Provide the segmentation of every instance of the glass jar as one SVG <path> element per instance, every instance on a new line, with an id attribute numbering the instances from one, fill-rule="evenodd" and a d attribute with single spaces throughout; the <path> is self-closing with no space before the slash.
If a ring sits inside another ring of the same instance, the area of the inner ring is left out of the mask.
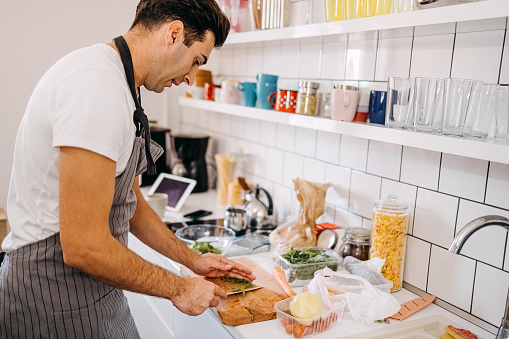
<path id="1" fill-rule="evenodd" d="M 345 244 L 343 248 L 341 253 L 343 257 L 352 256 L 360 260 L 364 261 L 369 259 L 370 249 L 370 237 L 371 233 L 370 230 L 358 227 L 354 227 L 346 230 L 345 240 Z"/>
<path id="2" fill-rule="evenodd" d="M 317 90 L 319 86 L 319 83 L 308 81 L 299 81 L 299 88 L 298 92 L 297 99 L 296 113 L 308 115 L 317 115 L 318 103 L 318 97 Z"/>
<path id="3" fill-rule="evenodd" d="M 392 292 L 398 291 L 402 288 L 405 252 L 407 224 L 408 224 L 408 204 L 397 201 L 397 195 L 388 195 L 386 199 L 377 201 L 373 212 L 372 233 L 370 258 L 378 257 L 386 260 L 381 272 L 385 278 L 393 282 Z"/>
<path id="4" fill-rule="evenodd" d="M 297 26 L 304 25 L 312 23 L 313 4 L 313 0 L 291 0 L 291 16 L 290 14 L 291 22 L 291 26 Z"/>

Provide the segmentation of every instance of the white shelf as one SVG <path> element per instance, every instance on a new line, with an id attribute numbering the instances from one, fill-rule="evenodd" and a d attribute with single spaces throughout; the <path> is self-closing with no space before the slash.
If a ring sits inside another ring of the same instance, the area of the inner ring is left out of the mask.
<path id="1" fill-rule="evenodd" d="M 275 111 L 221 103 L 210 101 L 180 97 L 179 104 L 183 106 L 247 118 L 277 123 L 352 136 L 423 149 L 502 163 L 509 164 L 509 146 L 495 143 L 491 140 L 481 141 L 450 137 L 389 128 L 374 124 L 342 122 L 324 118 L 288 113 L 283 113 Z"/>
<path id="2" fill-rule="evenodd" d="M 399 13 L 356 19 L 289 27 L 279 29 L 261 30 L 239 33 L 230 33 L 225 44 L 236 44 L 265 41 L 310 37 L 368 31 L 390 29 L 457 22 L 505 17 L 509 16 L 509 1 L 505 0 L 489 0 L 477 2 Z"/>

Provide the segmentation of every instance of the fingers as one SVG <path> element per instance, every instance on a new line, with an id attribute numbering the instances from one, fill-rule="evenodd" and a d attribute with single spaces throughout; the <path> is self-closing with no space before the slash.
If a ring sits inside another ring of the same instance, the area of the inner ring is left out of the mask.
<path id="1" fill-rule="evenodd" d="M 238 274 L 242 275 L 249 278 L 249 280 L 254 280 L 255 276 L 252 274 L 252 270 L 247 267 L 232 260 L 230 260 L 222 256 L 216 255 L 212 257 L 217 260 L 221 263 L 223 268 L 216 267 L 219 269 L 224 270 L 229 270 L 234 271 Z"/>
<path id="2" fill-rule="evenodd" d="M 215 307 L 219 304 L 219 300 L 218 297 L 213 298 L 210 302 L 209 307 Z"/>
<path id="3" fill-rule="evenodd" d="M 215 289 L 214 293 L 215 295 L 220 297 L 224 299 L 228 296 L 227 295 L 226 291 L 225 291 L 219 287 L 220 286 L 215 285 Z"/>

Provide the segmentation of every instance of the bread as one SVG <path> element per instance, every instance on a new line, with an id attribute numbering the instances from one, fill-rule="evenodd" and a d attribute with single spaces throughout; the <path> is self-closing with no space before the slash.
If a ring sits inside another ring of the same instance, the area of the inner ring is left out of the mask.
<path id="1" fill-rule="evenodd" d="M 445 327 L 447 334 L 449 334 L 451 338 L 458 339 L 478 339 L 478 337 L 474 334 L 467 330 L 453 327 L 452 325 L 449 325 Z M 446 339 L 448 337 L 444 338 L 442 336 L 442 339 Z"/>
<path id="2" fill-rule="evenodd" d="M 453 337 L 449 334 L 447 333 L 445 333 L 441 335 L 440 339 L 454 339 L 454 337 Z"/>

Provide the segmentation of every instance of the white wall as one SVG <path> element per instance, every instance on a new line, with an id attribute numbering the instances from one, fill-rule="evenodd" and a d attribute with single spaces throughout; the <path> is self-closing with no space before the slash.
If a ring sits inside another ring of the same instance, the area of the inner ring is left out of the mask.
<path id="1" fill-rule="evenodd" d="M 0 206 L 5 208 L 11 170 L 16 133 L 30 95 L 40 78 L 51 65 L 66 54 L 76 49 L 102 42 L 110 42 L 113 38 L 126 32 L 133 21 L 138 0 L 90 0 L 86 1 L 68 0 L 50 0 L 46 1 L 30 0 L 28 1 L 3 1 L 0 13 L 0 32 L 2 32 L 0 56 L 0 117 L 1 121 L 0 146 Z M 143 95 L 144 107 L 150 118 L 161 121 L 166 125 L 167 119 L 163 112 L 168 109 L 168 99 L 164 96 L 150 93 Z"/>

